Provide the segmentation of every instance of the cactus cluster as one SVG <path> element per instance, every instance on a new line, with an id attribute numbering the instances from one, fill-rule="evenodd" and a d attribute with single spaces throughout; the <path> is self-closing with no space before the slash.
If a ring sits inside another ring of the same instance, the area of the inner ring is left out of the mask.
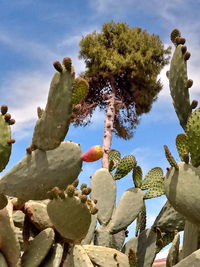
<path id="1" fill-rule="evenodd" d="M 112 149 L 108 152 L 109 163 L 107 168 L 99 168 L 91 177 L 91 182 L 89 187 L 85 184 L 79 185 L 78 177 L 82 167 L 82 161 L 94 161 L 94 154 L 97 155 L 96 160 L 102 157 L 104 151 L 101 146 L 94 147 L 83 155 L 79 144 L 64 140 L 69 128 L 73 105 L 81 102 L 88 92 L 88 83 L 82 78 L 75 78 L 74 72 L 70 58 L 64 58 L 62 64 L 57 61 L 53 64 L 56 70 L 52 80 L 45 109 L 38 108 L 38 117 L 30 146 L 26 149 L 26 156 L 0 179 L 0 266 L 10 267 L 27 266 L 35 267 L 39 266 L 50 267 L 93 267 L 98 266 L 105 267 L 109 266 L 130 267 L 151 267 L 158 252 L 168 244 L 172 243 L 167 259 L 167 266 L 188 266 L 195 262 L 196 257 L 195 250 L 199 249 L 200 203 L 199 191 L 200 169 L 199 147 L 200 137 L 200 109 L 192 111 L 197 105 L 197 101 L 190 102 L 188 88 L 192 86 L 192 81 L 187 79 L 187 61 L 190 55 L 179 30 L 175 29 L 171 34 L 171 39 L 175 46 L 175 50 L 168 75 L 173 104 L 181 125 L 185 132 L 178 135 L 176 139 L 176 144 L 181 162 L 177 163 L 166 144 L 164 148 L 166 157 L 171 167 L 167 169 L 167 173 L 165 177 L 161 168 L 157 167 L 153 168 L 143 177 L 142 169 L 133 155 L 127 155 L 122 158 L 119 151 Z M 10 126 L 15 122 L 7 112 L 7 106 L 3 105 L 1 109 L 0 120 L 0 171 L 4 170 L 9 160 L 13 142 Z M 146 224 L 147 213 L 145 204 L 148 199 L 163 195 L 167 196 L 168 200 L 160 211 L 151 228 L 147 229 Z M 127 189 L 116 204 L 117 181 L 132 173 L 133 187 Z M 125 242 L 128 234 L 127 227 L 136 219 L 136 235 Z M 184 240 L 182 256 L 179 252 L 179 232 L 184 230 Z"/>

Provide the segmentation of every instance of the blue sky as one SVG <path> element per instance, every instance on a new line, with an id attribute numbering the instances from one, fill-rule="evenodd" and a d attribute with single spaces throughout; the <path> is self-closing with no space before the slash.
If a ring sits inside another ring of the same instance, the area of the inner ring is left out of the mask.
<path id="1" fill-rule="evenodd" d="M 12 127 L 13 131 L 13 136 L 16 140 L 9 163 L 2 175 L 25 155 L 25 148 L 30 145 L 33 129 L 36 121 L 37 107 L 45 108 L 51 78 L 54 72 L 52 64 L 55 60 L 61 60 L 66 56 L 71 57 L 77 74 L 84 70 L 84 63 L 78 59 L 79 43 L 82 37 L 95 30 L 99 31 L 103 23 L 113 20 L 117 22 L 126 22 L 132 27 L 139 26 L 151 33 L 158 34 L 166 46 L 171 45 L 169 37 L 170 33 L 174 28 L 178 28 L 187 40 L 188 49 L 192 55 L 188 65 L 188 77 L 194 80 L 194 84 L 191 89 L 191 100 L 195 99 L 200 100 L 200 63 L 200 22 L 199 18 L 200 6 L 200 0 L 176 0 L 172 1 L 162 0 L 137 1 L 133 0 L 81 0 L 66 1 L 62 0 L 55 1 L 51 0 L 0 0 L 0 60 L 1 64 L 0 87 L 0 105 L 5 104 L 9 105 L 9 111 L 16 120 L 16 124 Z M 152 108 L 151 112 L 141 117 L 141 121 L 137 128 L 133 139 L 126 141 L 113 137 L 112 148 L 117 149 L 124 155 L 133 154 L 145 173 L 154 167 L 161 167 L 164 171 L 168 165 L 163 152 L 163 145 L 167 144 L 177 160 L 179 159 L 175 149 L 174 141 L 177 134 L 183 132 L 180 126 L 174 111 L 169 93 L 168 81 L 165 74 L 169 67 L 168 65 L 160 74 L 163 88 Z M 70 128 L 66 138 L 80 144 L 84 152 L 94 145 L 102 143 L 104 114 L 97 110 L 94 115 L 92 124 L 85 128 Z M 148 214 L 148 226 L 150 226 L 165 201 L 164 196 L 147 202 Z M 93 163 L 84 163 L 80 178 L 81 182 L 89 182 L 89 178 L 95 170 L 101 167 L 101 161 Z M 118 199 L 124 190 L 132 186 L 132 176 L 128 176 L 117 182 L 118 188 Z M 131 234 L 133 229 L 131 225 Z"/>

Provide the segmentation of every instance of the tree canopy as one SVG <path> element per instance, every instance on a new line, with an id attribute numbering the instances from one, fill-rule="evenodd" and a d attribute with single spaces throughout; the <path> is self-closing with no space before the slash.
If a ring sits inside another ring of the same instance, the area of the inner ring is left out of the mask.
<path id="1" fill-rule="evenodd" d="M 115 112 L 114 125 L 113 129 L 117 136 L 127 139 L 133 136 L 133 130 L 138 123 L 140 115 L 149 112 L 153 103 L 157 98 L 158 94 L 162 88 L 161 82 L 156 78 L 161 70 L 169 61 L 170 47 L 165 49 L 164 45 L 158 36 L 147 32 L 138 27 L 131 28 L 125 23 L 108 22 L 103 25 L 100 33 L 94 32 L 83 37 L 80 43 L 80 58 L 84 60 L 86 65 L 86 70 L 82 75 L 89 83 L 89 92 L 86 98 L 78 105 L 74 107 L 72 118 L 72 122 L 76 125 L 87 125 L 90 121 L 93 112 L 96 107 L 106 110 L 108 105 L 108 100 L 111 93 L 114 93 L 116 99 L 115 106 Z"/>

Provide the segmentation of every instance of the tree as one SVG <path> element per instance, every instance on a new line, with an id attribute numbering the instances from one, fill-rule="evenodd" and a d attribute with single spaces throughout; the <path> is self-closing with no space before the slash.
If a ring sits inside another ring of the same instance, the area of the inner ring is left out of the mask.
<path id="1" fill-rule="evenodd" d="M 133 132 L 139 122 L 139 119 L 142 114 L 150 111 L 152 104 L 157 98 L 158 94 L 162 88 L 161 81 L 156 79 L 161 70 L 169 62 L 170 46 L 166 50 L 158 35 L 150 34 L 147 31 L 137 27 L 131 28 L 125 23 L 109 22 L 103 25 L 100 33 L 94 32 L 82 38 L 80 45 L 80 53 L 79 57 L 85 61 L 86 66 L 86 70 L 82 75 L 89 83 L 89 92 L 86 98 L 80 103 L 74 106 L 72 117 L 72 121 L 76 126 L 80 125 L 85 126 L 90 122 L 93 112 L 97 106 L 102 110 L 106 110 L 106 115 L 104 127 L 104 135 L 103 142 L 104 154 L 102 163 L 103 167 L 108 168 L 108 152 L 111 146 L 112 136 L 113 131 L 117 136 L 125 139 L 129 139 L 133 136 Z"/>

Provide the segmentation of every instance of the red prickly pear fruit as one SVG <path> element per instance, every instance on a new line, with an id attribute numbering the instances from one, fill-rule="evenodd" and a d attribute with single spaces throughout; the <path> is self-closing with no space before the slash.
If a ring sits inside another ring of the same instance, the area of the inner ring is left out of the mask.
<path id="1" fill-rule="evenodd" d="M 97 145 L 92 147 L 89 150 L 81 156 L 82 161 L 89 162 L 97 161 L 98 160 L 101 158 L 102 158 L 103 154 L 103 150 L 102 146 Z"/>

